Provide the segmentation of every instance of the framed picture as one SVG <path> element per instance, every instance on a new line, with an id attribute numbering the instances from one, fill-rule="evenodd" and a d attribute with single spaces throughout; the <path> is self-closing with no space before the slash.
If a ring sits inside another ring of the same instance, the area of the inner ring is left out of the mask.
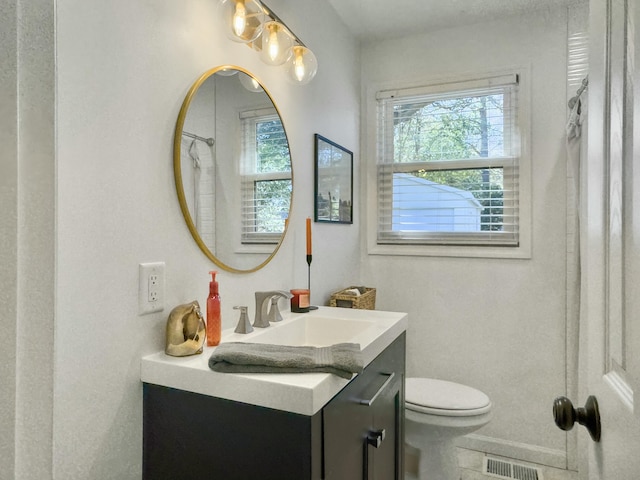
<path id="1" fill-rule="evenodd" d="M 319 222 L 353 224 L 353 156 L 352 152 L 320 135 L 315 133 L 315 185 L 314 192 L 315 196 L 314 221 Z"/>

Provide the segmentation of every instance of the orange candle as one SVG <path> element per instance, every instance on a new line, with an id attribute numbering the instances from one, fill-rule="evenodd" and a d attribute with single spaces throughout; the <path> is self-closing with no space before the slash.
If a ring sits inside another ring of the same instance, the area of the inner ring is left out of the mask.
<path id="1" fill-rule="evenodd" d="M 306 222 L 306 254 L 308 255 L 312 255 L 312 240 L 311 225 L 311 221 L 310 217 L 307 217 Z"/>

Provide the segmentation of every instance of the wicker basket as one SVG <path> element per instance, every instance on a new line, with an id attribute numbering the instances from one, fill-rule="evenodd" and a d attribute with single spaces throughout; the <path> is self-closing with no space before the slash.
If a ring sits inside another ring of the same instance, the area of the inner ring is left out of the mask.
<path id="1" fill-rule="evenodd" d="M 339 307 L 360 309 L 375 310 L 376 289 L 374 288 L 350 286 L 352 287 L 338 291 L 332 294 L 330 300 L 329 305 L 333 307 Z M 345 293 L 345 290 L 356 289 L 360 291 L 361 295 L 358 296 Z"/>

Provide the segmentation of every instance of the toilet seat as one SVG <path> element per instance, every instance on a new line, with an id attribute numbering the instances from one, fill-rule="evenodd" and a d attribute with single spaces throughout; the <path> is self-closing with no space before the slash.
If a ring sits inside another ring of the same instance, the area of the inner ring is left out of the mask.
<path id="1" fill-rule="evenodd" d="M 489 397 L 480 391 L 471 387 L 447 381 L 427 378 L 407 378 L 405 386 L 405 408 L 416 412 L 434 415 L 459 417 L 481 415 L 490 411 L 492 406 Z"/>

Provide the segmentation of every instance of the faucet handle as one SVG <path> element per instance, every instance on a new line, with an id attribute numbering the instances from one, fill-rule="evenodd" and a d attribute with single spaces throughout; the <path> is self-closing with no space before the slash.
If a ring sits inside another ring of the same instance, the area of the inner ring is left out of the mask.
<path id="1" fill-rule="evenodd" d="M 246 334 L 252 332 L 253 328 L 248 318 L 247 312 L 248 308 L 247 306 L 234 306 L 233 309 L 240 310 L 240 316 L 237 327 L 234 331 L 237 333 Z"/>
<path id="2" fill-rule="evenodd" d="M 280 295 L 276 295 L 271 298 L 271 306 L 267 316 L 269 322 L 280 322 L 283 318 L 280 313 L 278 305 L 278 300 L 279 302 Z"/>

